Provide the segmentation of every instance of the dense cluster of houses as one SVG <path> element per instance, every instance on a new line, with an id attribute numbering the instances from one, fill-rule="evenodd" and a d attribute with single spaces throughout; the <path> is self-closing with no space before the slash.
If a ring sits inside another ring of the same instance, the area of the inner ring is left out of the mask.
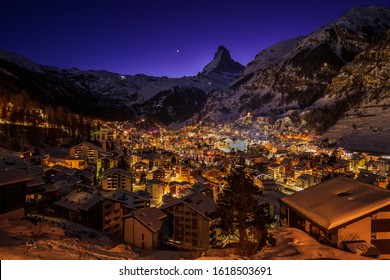
<path id="1" fill-rule="evenodd" d="M 243 167 L 256 186 L 263 189 L 264 196 L 258 203 L 266 203 L 269 212 L 285 225 L 301 228 L 321 241 L 334 246 L 353 248 L 347 241 L 358 241 L 373 245 L 383 254 L 390 254 L 389 205 L 390 160 L 384 157 L 361 153 L 350 153 L 340 148 L 331 148 L 322 143 L 318 143 L 280 138 L 253 140 L 253 136 L 228 128 L 209 129 L 189 126 L 175 133 L 163 129 L 142 131 L 126 127 L 108 127 L 101 130 L 93 143 L 83 142 L 70 147 L 66 156 L 32 156 L 31 152 L 21 153 L 16 156 L 0 155 L 0 218 L 20 218 L 29 213 L 60 217 L 99 230 L 113 238 L 143 249 L 155 249 L 166 245 L 187 249 L 206 249 L 224 241 L 218 235 L 209 214 L 214 210 L 218 195 L 227 184 L 227 178 L 232 168 Z"/>

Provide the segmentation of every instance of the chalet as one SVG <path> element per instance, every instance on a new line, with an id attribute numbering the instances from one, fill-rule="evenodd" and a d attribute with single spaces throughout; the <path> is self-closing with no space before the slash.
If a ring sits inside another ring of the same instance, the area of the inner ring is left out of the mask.
<path id="1" fill-rule="evenodd" d="M 181 177 L 186 180 L 190 180 L 192 179 L 194 175 L 195 169 L 194 167 L 182 164 L 178 164 L 180 165 L 176 165 L 176 171 L 175 169 L 176 175 L 178 175 Z"/>
<path id="2" fill-rule="evenodd" d="M 153 170 L 152 173 L 153 179 L 162 180 L 164 180 L 166 178 L 166 174 L 164 169 L 160 168 Z"/>
<path id="3" fill-rule="evenodd" d="M 131 191 L 132 189 L 132 177 L 133 179 L 132 173 L 119 168 L 113 168 L 103 172 L 102 183 L 102 189 L 105 190 L 115 190 L 119 188 L 125 189 Z"/>
<path id="4" fill-rule="evenodd" d="M 172 162 L 168 161 L 163 161 L 162 164 L 162 168 L 164 168 L 166 170 L 170 170 L 170 171 L 174 169 L 175 166 Z"/>
<path id="5" fill-rule="evenodd" d="M 212 199 L 199 193 L 179 199 L 175 199 L 159 208 L 168 214 L 169 232 L 169 242 L 180 247 L 191 248 L 208 249 L 210 242 L 210 225 L 212 220 L 207 215 L 215 210 L 215 204 Z"/>
<path id="6" fill-rule="evenodd" d="M 164 212 L 156 208 L 145 208 L 136 210 L 130 214 L 123 217 L 124 232 L 123 237 L 124 241 L 131 245 L 139 248 L 144 249 L 150 250 L 158 248 L 160 244 L 162 234 L 162 230 L 164 222 L 167 216 Z"/>
<path id="7" fill-rule="evenodd" d="M 133 165 L 141 161 L 142 157 L 140 154 L 133 153 L 129 155 L 130 161 L 130 166 L 133 167 Z M 148 163 L 144 163 L 147 165 L 148 167 Z"/>
<path id="8" fill-rule="evenodd" d="M 211 181 L 212 182 L 216 183 L 217 182 L 217 178 L 221 175 L 221 171 L 218 169 L 214 167 L 205 167 L 201 169 L 201 173 L 203 177 Z"/>
<path id="9" fill-rule="evenodd" d="M 70 157 L 80 159 L 84 159 L 89 163 L 95 163 L 98 159 L 103 150 L 99 147 L 87 142 L 83 142 L 70 148 Z"/>
<path id="10" fill-rule="evenodd" d="M 390 255 L 390 192 L 373 185 L 353 180 L 339 175 L 338 177 L 331 179 L 292 195 L 280 199 L 281 207 L 281 219 L 286 226 L 302 229 L 320 241 L 342 248 L 343 242 L 362 241 L 368 244 L 372 244 L 378 248 L 381 255 Z"/>
<path id="11" fill-rule="evenodd" d="M 138 162 L 133 165 L 132 169 L 134 173 L 140 174 L 144 172 L 146 173 L 149 169 L 148 165 L 146 163 L 142 162 Z"/>
<path id="12" fill-rule="evenodd" d="M 173 181 L 169 183 L 170 194 L 171 194 L 176 197 L 181 197 L 182 192 L 183 190 L 191 187 L 191 185 L 189 182 L 185 181 L 180 182 L 174 181 Z"/>
<path id="13" fill-rule="evenodd" d="M 53 204 L 57 207 L 59 214 L 66 218 L 67 220 L 78 223 L 96 229 L 102 229 L 103 221 L 103 217 L 102 202 L 104 201 L 104 197 L 100 195 L 88 193 L 89 192 L 78 191 L 74 190 Z"/>
<path id="14" fill-rule="evenodd" d="M 24 217 L 24 211 L 26 196 L 26 183 L 34 180 L 30 175 L 21 170 L 17 169 L 11 169 L 4 171 L 0 171 L 0 219 L 10 219 L 8 218 L 18 219 Z"/>

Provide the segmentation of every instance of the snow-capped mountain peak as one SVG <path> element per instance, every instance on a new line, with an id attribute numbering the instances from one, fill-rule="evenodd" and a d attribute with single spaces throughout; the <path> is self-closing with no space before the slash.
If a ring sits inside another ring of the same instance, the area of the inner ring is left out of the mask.
<path id="1" fill-rule="evenodd" d="M 206 75 L 211 72 L 216 72 L 223 73 L 221 72 L 233 73 L 237 73 L 237 74 L 241 73 L 244 68 L 241 64 L 237 62 L 232 59 L 230 53 L 223 45 L 219 46 L 217 51 L 214 56 L 213 60 L 205 66 L 202 72 L 202 74 Z"/>

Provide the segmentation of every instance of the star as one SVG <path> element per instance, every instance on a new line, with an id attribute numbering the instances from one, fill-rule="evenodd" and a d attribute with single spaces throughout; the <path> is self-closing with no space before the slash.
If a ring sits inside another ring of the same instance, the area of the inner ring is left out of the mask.
<path id="1" fill-rule="evenodd" d="M 178 49 L 175 51 L 178 53 L 181 51 Z"/>

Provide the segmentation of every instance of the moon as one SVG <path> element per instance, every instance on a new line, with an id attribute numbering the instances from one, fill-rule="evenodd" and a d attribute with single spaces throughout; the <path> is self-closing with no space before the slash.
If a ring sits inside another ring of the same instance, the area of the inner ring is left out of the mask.
<path id="1" fill-rule="evenodd" d="M 178 53 L 181 51 L 178 49 L 175 51 Z"/>

